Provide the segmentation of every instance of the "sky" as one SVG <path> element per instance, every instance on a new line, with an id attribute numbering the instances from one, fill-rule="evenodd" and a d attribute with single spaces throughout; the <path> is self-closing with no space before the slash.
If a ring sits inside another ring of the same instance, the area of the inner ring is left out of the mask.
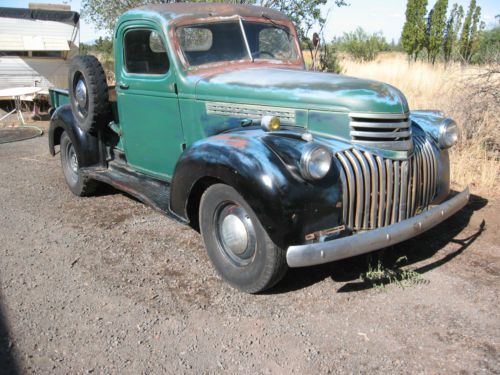
<path id="1" fill-rule="evenodd" d="M 390 43 L 393 38 L 396 42 L 400 37 L 405 18 L 406 0 L 346 0 L 350 5 L 346 7 L 333 8 L 329 15 L 328 19 L 323 31 L 327 40 L 331 40 L 335 36 L 340 36 L 344 32 L 352 31 L 361 25 L 367 32 L 382 32 Z M 0 6 L 28 8 L 28 3 L 62 3 L 71 5 L 72 10 L 80 12 L 81 0 L 0 0 Z M 495 15 L 500 14 L 500 0 L 476 0 L 482 9 L 482 18 L 488 26 L 495 22 Z M 81 36 L 81 42 L 88 42 L 106 34 L 98 30 L 86 20 L 82 19 L 80 24 Z M 470 0 L 449 0 L 449 10 L 454 2 L 461 4 L 466 10 Z M 432 7 L 436 0 L 429 0 L 428 9 Z"/>

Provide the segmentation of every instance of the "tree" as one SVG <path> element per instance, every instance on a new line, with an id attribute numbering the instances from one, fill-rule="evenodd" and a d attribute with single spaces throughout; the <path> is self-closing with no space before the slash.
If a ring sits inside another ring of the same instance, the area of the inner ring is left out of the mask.
<path id="1" fill-rule="evenodd" d="M 500 25 L 494 27 L 491 29 L 483 32 L 477 54 L 473 59 L 472 62 L 476 63 L 485 64 L 490 64 L 493 66 L 500 66 Z"/>
<path id="2" fill-rule="evenodd" d="M 426 43 L 426 47 L 428 52 L 428 57 L 434 66 L 436 58 L 440 51 L 443 43 L 443 41 L 446 23 L 446 16 L 448 4 L 448 0 L 437 0 L 433 8 L 429 13 L 428 22 Z"/>
<path id="3" fill-rule="evenodd" d="M 443 46 L 443 51 L 445 62 L 447 63 L 451 60 L 452 55 L 455 51 L 457 43 L 457 38 L 461 27 L 462 19 L 464 14 L 463 7 L 455 3 L 451 11 L 450 16 L 447 22 L 445 31 L 444 35 Z"/>
<path id="4" fill-rule="evenodd" d="M 480 44 L 480 37 L 485 24 L 480 21 L 481 7 L 476 5 L 476 0 L 471 0 L 470 2 L 468 11 L 464 21 L 460 38 L 459 51 L 464 63 L 469 63 L 472 57 L 477 50 Z"/>
<path id="5" fill-rule="evenodd" d="M 324 24 L 326 20 L 323 16 L 321 10 L 324 6 L 328 4 L 329 0 L 241 0 L 236 3 L 246 3 L 276 9 L 285 13 L 293 22 L 297 28 L 300 39 L 304 39 L 314 27 Z M 344 0 L 334 0 L 332 5 L 339 7 L 348 5 Z"/>
<path id="6" fill-rule="evenodd" d="M 466 61 L 470 63 L 471 59 L 478 50 L 481 42 L 483 31 L 485 27 L 485 23 L 480 20 L 481 8 L 477 7 L 474 13 L 472 26 L 470 33 L 470 46 L 468 50 L 469 54 Z"/>
<path id="7" fill-rule="evenodd" d="M 418 58 L 418 55 L 424 47 L 426 34 L 426 21 L 425 17 L 426 13 L 427 0 L 408 0 L 406 11 L 406 20 L 403 28 L 401 40 L 402 40 L 402 44 L 409 57 L 415 60 Z"/>
<path id="8" fill-rule="evenodd" d="M 210 2 L 221 2 L 239 4 L 249 4 L 258 5 L 275 9 L 282 11 L 289 16 L 296 26 L 300 37 L 303 38 L 316 26 L 325 22 L 321 10 L 328 2 L 328 0 L 224 0 L 203 0 Z M 124 12 L 132 8 L 148 4 L 179 2 L 175 0 L 82 0 L 83 16 L 91 21 L 100 29 L 112 33 L 114 29 L 117 18 Z M 342 6 L 347 5 L 345 0 L 333 0 L 333 6 Z M 202 0 L 194 0 L 199 2 Z"/>

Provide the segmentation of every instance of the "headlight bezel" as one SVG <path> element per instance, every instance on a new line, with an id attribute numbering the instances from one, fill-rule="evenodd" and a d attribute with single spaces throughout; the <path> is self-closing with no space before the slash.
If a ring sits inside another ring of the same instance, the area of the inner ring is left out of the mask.
<path id="1" fill-rule="evenodd" d="M 447 149 L 452 147 L 457 144 L 460 133 L 460 130 L 458 125 L 454 120 L 450 118 L 445 118 L 439 126 L 438 136 L 438 140 L 439 146 L 443 149 Z"/>
<path id="2" fill-rule="evenodd" d="M 327 148 L 319 144 L 313 143 L 308 143 L 305 147 L 301 156 L 300 163 L 300 170 L 303 177 L 307 180 L 314 181 L 319 180 L 323 178 L 327 175 L 330 170 L 333 163 L 333 155 L 331 151 Z M 320 167 L 315 166 L 310 163 L 321 162 L 323 163 L 327 161 L 328 163 L 327 167 L 326 165 Z M 319 160 L 318 156 L 324 159 L 323 160 Z M 319 152 L 323 155 L 318 155 Z"/>

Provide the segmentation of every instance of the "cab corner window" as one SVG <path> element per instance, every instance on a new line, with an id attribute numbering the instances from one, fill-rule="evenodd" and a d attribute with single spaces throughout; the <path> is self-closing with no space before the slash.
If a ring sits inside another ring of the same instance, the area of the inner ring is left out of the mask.
<path id="1" fill-rule="evenodd" d="M 126 69 L 129 73 L 150 74 L 163 74 L 167 72 L 169 68 L 169 63 L 164 43 L 161 37 L 156 31 L 143 29 L 126 31 L 124 42 L 124 56 Z"/>

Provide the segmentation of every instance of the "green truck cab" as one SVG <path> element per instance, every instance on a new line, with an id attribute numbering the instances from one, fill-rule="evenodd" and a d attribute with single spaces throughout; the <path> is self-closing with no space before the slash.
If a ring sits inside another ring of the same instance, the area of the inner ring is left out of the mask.
<path id="1" fill-rule="evenodd" d="M 306 71 L 294 24 L 283 14 L 271 9 L 242 5 L 178 3 L 146 6 L 126 12 L 119 18 L 114 36 L 116 86 L 108 87 L 103 69 L 93 56 L 79 56 L 73 60 L 69 74 L 67 98 L 60 89 L 52 94 L 60 104 L 52 114 L 48 147 L 54 156 L 59 145 L 63 172 L 69 188 L 77 195 L 91 195 L 101 183 L 107 183 L 134 196 L 159 211 L 201 232 L 210 259 L 221 276 L 238 289 L 253 293 L 272 287 L 282 278 L 288 267 L 312 266 L 377 250 L 416 236 L 460 210 L 469 201 L 468 189 L 451 197 L 448 151 L 457 141 L 457 124 L 436 111 L 410 111 L 405 97 L 398 89 L 383 83 L 328 73 Z"/>

